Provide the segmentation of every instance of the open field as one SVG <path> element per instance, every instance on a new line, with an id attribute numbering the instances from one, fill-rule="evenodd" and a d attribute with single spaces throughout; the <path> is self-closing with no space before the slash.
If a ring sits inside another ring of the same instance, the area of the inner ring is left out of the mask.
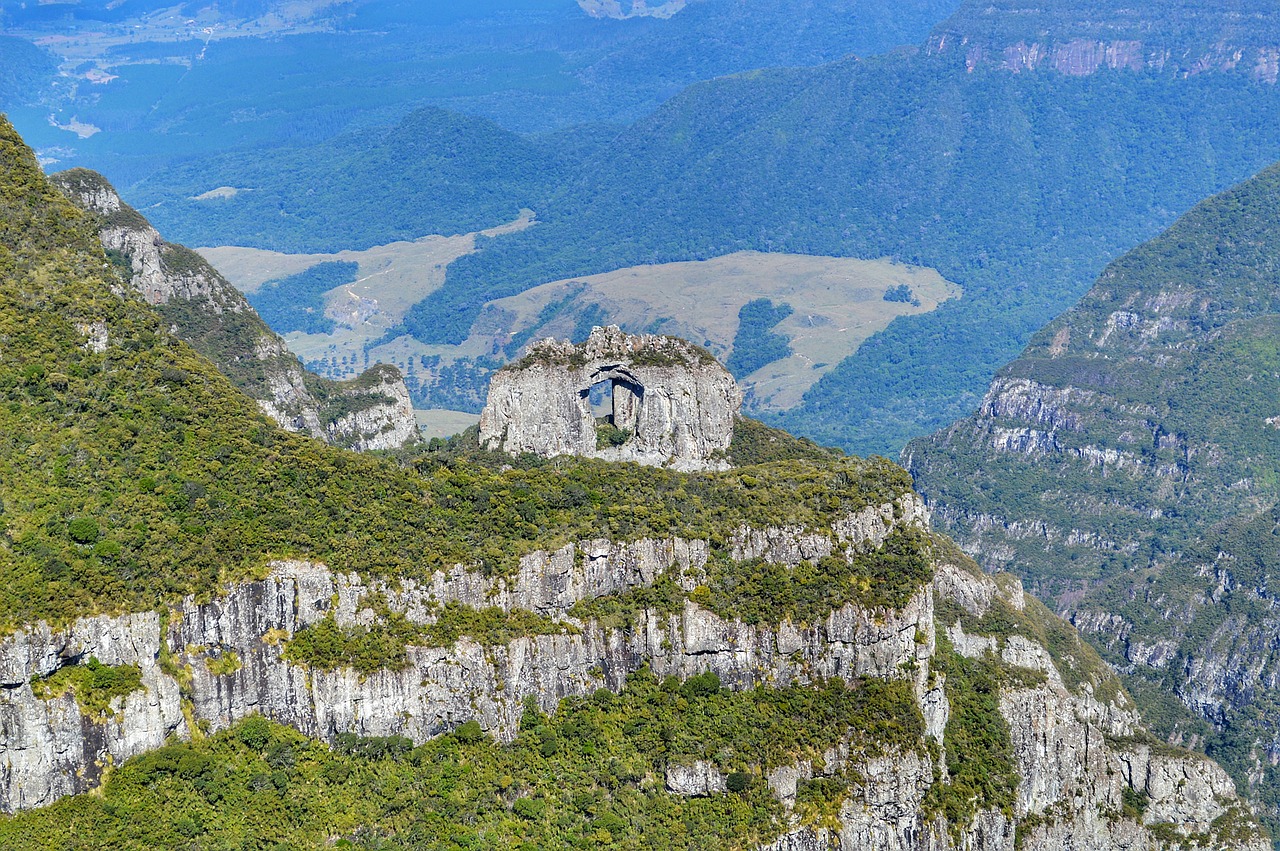
<path id="1" fill-rule="evenodd" d="M 760 368 L 742 380 L 754 409 L 785 410 L 796 405 L 814 382 L 898 316 L 927 313 L 947 299 L 959 297 L 962 289 L 932 270 L 888 261 L 742 252 L 710 260 L 634 267 L 594 276 L 550 283 L 487 305 L 461 346 L 426 345 L 406 335 L 365 352 L 365 346 L 399 322 L 409 307 L 442 284 L 448 264 L 474 250 L 476 234 L 449 237 L 435 236 L 358 251 L 297 255 L 233 247 L 199 249 L 240 290 L 251 293 L 267 281 L 300 272 L 318 263 L 335 260 L 359 263 L 358 280 L 328 293 L 326 314 L 338 324 L 334 334 L 286 334 L 291 349 L 308 363 L 339 364 L 332 377 L 350 377 L 372 362 L 395 363 L 408 372 L 421 367 L 424 356 L 448 363 L 515 352 L 511 345 L 551 336 L 570 338 L 595 324 L 616 323 L 631 331 L 647 330 L 684 337 L 704 345 L 724 361 L 731 355 L 742 305 L 759 297 L 790 305 L 794 312 L 772 330 L 788 338 L 793 354 Z M 885 291 L 906 284 L 919 304 L 884 301 Z M 483 233 L 492 237 L 533 225 L 533 214 L 527 211 L 516 222 Z"/>
<path id="2" fill-rule="evenodd" d="M 270 280 L 286 277 L 327 261 L 358 262 L 358 281 L 331 291 L 326 300 L 326 313 L 338 326 L 334 334 L 309 335 L 295 332 L 286 336 L 291 349 L 306 361 L 334 357 L 363 358 L 364 345 L 400 321 L 409 307 L 442 285 L 447 265 L 474 250 L 476 236 L 498 236 L 527 228 L 534 223 L 534 214 L 526 209 L 516 221 L 475 234 L 452 236 L 427 236 L 411 242 L 397 242 L 360 251 L 345 251 L 329 254 L 291 254 L 232 246 L 200 248 L 199 252 L 242 292 L 251 293 Z M 375 359 L 399 363 L 409 356 L 436 353 L 416 344 L 408 347 L 392 344 L 394 350 L 374 352 Z"/>
<path id="3" fill-rule="evenodd" d="M 434 437 L 445 438 L 455 435 L 478 422 L 479 416 L 475 414 L 444 409 L 415 409 L 415 416 L 423 439 L 430 439 Z"/>
<path id="4" fill-rule="evenodd" d="M 650 329 L 683 337 L 705 345 L 723 360 L 728 358 L 738 329 L 738 311 L 748 302 L 762 297 L 790 305 L 795 311 L 773 330 L 789 338 L 794 355 L 756 370 L 741 382 L 753 393 L 756 407 L 782 411 L 795 405 L 810 385 L 898 316 L 931 312 L 944 300 L 960 296 L 962 289 L 930 269 L 899 264 L 888 261 L 742 252 L 710 260 L 635 267 L 599 275 L 547 284 L 489 305 L 467 344 L 479 349 L 477 336 L 508 338 L 536 327 L 535 338 L 571 335 L 579 318 L 595 304 L 608 321 L 633 330 Z M 920 304 L 884 301 L 885 290 L 906 283 Z M 551 304 L 563 303 L 552 318 L 539 322 Z"/>

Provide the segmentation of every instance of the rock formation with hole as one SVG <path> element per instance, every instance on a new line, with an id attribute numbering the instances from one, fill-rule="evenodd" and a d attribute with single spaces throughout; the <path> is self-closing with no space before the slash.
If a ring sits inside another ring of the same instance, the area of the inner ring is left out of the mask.
<path id="1" fill-rule="evenodd" d="M 595 329 L 581 345 L 549 339 L 534 344 L 523 359 L 495 373 L 480 424 L 480 440 L 483 446 L 512 454 L 531 453 L 545 457 L 569 455 L 664 466 L 683 471 L 725 468 L 735 420 L 741 409 L 743 394 L 728 371 L 701 347 L 673 337 L 625 334 L 616 326 Z M 603 385 L 611 398 L 611 412 L 598 418 L 591 404 L 592 389 Z"/>

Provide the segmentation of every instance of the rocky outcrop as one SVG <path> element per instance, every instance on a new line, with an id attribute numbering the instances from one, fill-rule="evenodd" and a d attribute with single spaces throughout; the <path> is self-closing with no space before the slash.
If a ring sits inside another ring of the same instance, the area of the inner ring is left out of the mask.
<path id="1" fill-rule="evenodd" d="M 494 374 L 480 424 L 480 443 L 514 455 L 528 452 L 545 457 L 572 455 L 663 466 L 683 471 L 727 467 L 721 457 L 729 448 L 743 396 L 732 377 L 705 349 L 675 338 L 652 335 L 632 336 L 613 326 L 595 329 L 581 346 L 549 339 L 532 345 L 526 357 Z M 599 419 L 591 407 L 591 389 L 604 387 L 610 392 L 611 412 Z"/>
<path id="2" fill-rule="evenodd" d="M 705 540 L 588 541 L 526 557 L 513 577 L 498 580 L 458 566 L 425 582 L 389 584 L 299 561 L 277 563 L 263 580 L 237 584 L 212 601 L 188 600 L 164 620 L 154 614 L 85 619 L 62 631 L 37 626 L 0 641 L 0 804 L 12 812 L 94 787 L 103 767 L 160 744 L 168 735 L 188 736 L 190 722 L 217 731 L 255 713 L 285 722 L 314 737 L 403 735 L 420 742 L 474 719 L 502 741 L 514 737 L 527 696 L 552 712 L 561 697 L 621 688 L 628 674 L 647 664 L 659 678 L 713 672 L 730 688 L 874 677 L 911 682 L 934 745 L 863 751 L 846 740 L 822 756 L 767 770 L 766 783 L 787 809 L 795 806 L 798 785 L 820 775 L 848 784 L 835 827 L 797 827 L 767 847 L 774 849 L 960 849 L 1178 847 L 1181 837 L 1239 826 L 1232 848 L 1264 849 L 1223 772 L 1203 758 L 1137 740 L 1138 719 L 1124 698 L 1109 703 L 1066 687 L 1048 650 L 1022 634 L 985 637 L 965 651 L 1043 673 L 1041 686 L 1005 685 L 999 711 L 1009 729 L 1019 782 L 1012 811 L 982 810 L 969 825 L 950 825 L 925 804 L 946 756 L 947 697 L 931 666 L 935 652 L 935 595 L 979 618 L 997 602 L 1020 608 L 1024 602 L 1017 581 L 991 579 L 944 560 L 927 583 L 898 611 L 845 606 L 816 623 L 767 625 L 725 620 L 689 601 L 680 613 L 645 612 L 631 627 L 611 628 L 569 616 L 574 602 L 652 582 L 666 572 L 695 583 L 710 547 Z M 377 605 L 429 623 L 446 601 L 538 611 L 565 624 L 565 633 L 529 636 L 488 648 L 465 638 L 448 647 L 409 647 L 405 666 L 362 675 L 352 670 L 311 668 L 288 659 L 283 649 L 298 630 L 331 616 L 340 624 L 369 623 Z M 137 664 L 144 687 L 114 702 L 108 718 L 85 718 L 71 697 L 41 700 L 30 682 L 93 654 L 105 664 Z M 740 540 L 766 540 L 782 563 L 800 564 L 805 549 L 860 528 L 849 547 L 875 547 L 882 527 L 925 522 L 918 501 L 909 494 L 874 510 L 880 526 L 858 513 L 826 530 L 742 531 Z M 720 767 L 704 762 L 668 766 L 663 782 L 674 795 L 726 795 L 730 779 Z M 1148 802 L 1141 818 L 1123 815 L 1125 795 L 1137 792 Z"/>
<path id="3" fill-rule="evenodd" d="M 668 791 L 674 794 L 687 797 L 704 797 L 727 791 L 727 777 L 712 764 L 700 760 L 689 766 L 672 765 L 667 767 L 665 774 L 665 786 Z"/>
<path id="4" fill-rule="evenodd" d="M 1000 4 L 969 2 L 934 32 L 928 44 L 929 53 L 962 55 L 969 71 L 994 68 L 1014 73 L 1049 71 L 1072 76 L 1086 76 L 1106 71 L 1172 73 L 1188 77 L 1212 72 L 1238 74 L 1271 84 L 1277 83 L 1280 34 L 1274 24 L 1273 9 L 1263 2 L 1247 2 L 1229 7 L 1209 0 L 1183 0 L 1172 16 L 1166 5 L 1144 1 L 1108 7 L 1014 1 Z M 1175 27 L 1165 24 L 1170 17 L 1178 22 Z"/>
<path id="5" fill-rule="evenodd" d="M 1276 664 L 1280 625 L 1274 538 L 1280 487 L 1275 477 L 1275 412 L 1280 380 L 1262 340 L 1273 339 L 1280 324 L 1275 295 L 1274 255 L 1280 243 L 1280 168 L 1272 167 L 1233 189 L 1200 204 L 1163 235 L 1113 262 L 1081 301 L 1036 335 L 1022 355 L 998 374 L 977 412 L 935 435 L 910 443 L 903 458 L 940 525 L 988 569 L 1017 570 L 1039 596 L 1054 601 L 1120 670 L 1178 699 L 1190 714 L 1168 718 L 1165 734 L 1177 741 L 1203 743 L 1209 726 L 1242 743 L 1229 766 L 1236 780 L 1274 802 L 1280 776 L 1268 768 L 1279 755 Z"/>
<path id="6" fill-rule="evenodd" d="M 329 442 L 361 451 L 395 449 L 417 442 L 419 435 L 410 394 L 400 373 L 394 366 L 381 364 L 371 368 L 354 381 L 336 384 L 329 405 L 342 413 L 333 413 L 325 424 L 325 433 Z"/>
<path id="7" fill-rule="evenodd" d="M 396 368 L 382 365 L 350 382 L 334 382 L 306 373 L 280 337 L 264 323 L 242 295 L 199 255 L 181 246 L 166 242 L 144 217 L 124 203 L 103 176 L 80 168 L 54 175 L 53 181 L 76 205 L 98 217 L 100 239 L 109 256 L 118 263 L 125 282 L 163 315 L 176 334 L 212 360 L 240 389 L 257 400 L 262 411 L 286 429 L 359 450 L 398 448 L 420 440 L 406 384 Z"/>
<path id="8" fill-rule="evenodd" d="M 669 0 L 651 5 L 645 0 L 626 0 L 625 6 L 623 0 L 578 0 L 578 4 L 583 11 L 593 18 L 627 19 L 637 17 L 670 18 L 685 8 L 689 0 Z"/>

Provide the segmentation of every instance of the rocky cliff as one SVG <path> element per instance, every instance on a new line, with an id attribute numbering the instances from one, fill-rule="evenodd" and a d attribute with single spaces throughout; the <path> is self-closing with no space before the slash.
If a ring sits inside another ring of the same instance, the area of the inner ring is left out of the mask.
<path id="1" fill-rule="evenodd" d="M 264 323 L 242 295 L 199 255 L 181 246 L 166 242 L 141 214 L 124 203 L 103 176 L 80 168 L 55 175 L 54 182 L 75 204 L 98 217 L 101 242 L 125 281 L 163 316 L 178 335 L 216 363 L 242 390 L 257 400 L 261 409 L 285 429 L 303 432 L 335 444 L 363 450 L 396 448 L 419 440 L 407 389 L 397 369 L 385 366 L 349 382 L 332 382 L 307 373 L 280 337 Z"/>
<path id="2" fill-rule="evenodd" d="M 731 375 L 704 349 L 672 337 L 624 334 L 617 326 L 597 327 L 582 345 L 550 339 L 533 344 L 525 358 L 494 373 L 480 424 L 480 443 L 516 455 L 527 452 L 546 457 L 570 455 L 616 461 L 631 461 L 685 471 L 723 467 L 744 396 Z M 610 412 L 598 418 L 589 398 L 593 388 L 608 388 Z"/>
<path id="3" fill-rule="evenodd" d="M 1114 262 L 1080 303 L 1038 334 L 1022 356 L 999 373 L 976 414 L 908 447 L 903 457 L 944 528 L 988 568 L 1016 570 L 1093 637 L 1162 719 L 1161 734 L 1209 747 L 1277 811 L 1276 679 L 1269 674 L 1277 630 L 1272 506 L 1280 495 L 1274 476 L 1280 443 L 1275 399 L 1280 391 L 1274 342 L 1280 321 L 1274 283 L 1280 240 L 1280 171 L 1272 167 L 1241 186 L 1201 204 L 1164 235 Z"/>
<path id="4" fill-rule="evenodd" d="M 967 3 L 933 33 L 927 48 L 933 54 L 962 54 L 970 71 L 989 67 L 1015 73 L 1046 70 L 1073 76 L 1086 76 L 1105 71 L 1168 73 L 1186 76 L 1208 73 L 1231 73 L 1272 84 L 1280 77 L 1280 29 L 1276 25 L 1273 5 L 1261 0 L 1227 4 L 1202 0 L 1181 0 L 1175 3 L 1054 3 L 1003 0 Z"/>
<path id="5" fill-rule="evenodd" d="M 365 736 L 405 735 L 419 742 L 474 719 L 501 740 L 514 737 L 526 697 L 552 712 L 563 697 L 622 687 L 627 675 L 648 664 L 656 675 L 685 679 L 711 670 L 731 689 L 871 678 L 909 681 L 916 697 L 925 737 L 906 751 L 831 750 L 820 764 L 807 759 L 771 770 L 766 782 L 783 805 L 794 807 L 797 785 L 818 776 L 849 781 L 836 826 L 797 826 L 768 846 L 772 849 L 1117 848 L 1187 847 L 1198 841 L 1234 848 L 1267 848 L 1222 770 L 1201 757 L 1145 741 L 1133 707 L 1108 674 L 1064 680 L 1077 662 L 1029 635 L 985 629 L 997 609 L 1034 624 L 1036 615 L 1015 580 L 988 578 L 946 548 L 938 550 L 933 577 L 897 609 L 842 607 L 813 623 L 750 624 L 718 617 L 690 600 L 674 613 L 649 609 L 622 628 L 572 616 L 576 603 L 649 586 L 667 574 L 689 590 L 704 581 L 711 543 L 674 538 L 625 542 L 585 541 L 524 557 L 514 575 L 498 579 L 458 566 L 423 583 L 386 584 L 303 561 L 275 562 L 263 580 L 234 585 L 210 601 L 190 599 L 169 613 L 88 618 L 59 631 L 33 624 L 0 642 L 1 807 L 13 812 L 94 788 L 107 767 L 159 745 L 168 737 L 221 729 L 258 713 L 325 740 L 350 731 Z M 563 626 L 563 632 L 520 637 L 502 646 L 483 646 L 468 637 L 446 646 L 407 647 L 405 665 L 364 674 L 345 668 L 310 667 L 289 657 L 293 636 L 327 618 L 350 628 L 396 613 L 429 624 L 447 603 L 543 613 Z M 1018 784 L 1007 806 L 981 809 L 960 824 L 927 803 L 945 777 L 956 694 L 948 688 L 944 662 L 953 654 L 1016 673 L 998 689 L 999 723 L 1007 726 Z M 928 523 L 921 500 L 908 492 L 894 502 L 853 513 L 829 529 L 740 529 L 729 544 L 738 558 L 761 558 L 797 569 L 807 560 L 841 550 L 873 552 L 897 529 L 922 529 Z M 38 689 L 41 682 L 93 656 L 103 665 L 138 666 L 140 686 L 95 715 L 68 693 L 51 697 Z M 725 776 L 709 763 L 669 767 L 665 785 L 676 795 L 725 795 Z M 1133 795 L 1143 800 L 1140 814 L 1125 807 Z"/>
<path id="6" fill-rule="evenodd" d="M 630 0 L 625 4 L 619 0 L 578 0 L 578 4 L 587 15 L 596 18 L 626 19 L 640 17 L 670 18 L 685 8 L 688 0 L 670 0 L 651 5 L 645 0 Z"/>

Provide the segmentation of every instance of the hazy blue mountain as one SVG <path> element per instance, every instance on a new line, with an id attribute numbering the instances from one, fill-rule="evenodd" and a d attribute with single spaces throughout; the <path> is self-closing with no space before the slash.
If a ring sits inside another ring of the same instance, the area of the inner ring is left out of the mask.
<path id="1" fill-rule="evenodd" d="M 548 281 L 642 263 L 702 258 L 741 249 L 895 258 L 936 268 L 966 288 L 966 296 L 927 316 L 899 320 L 811 390 L 800 408 L 781 419 L 789 428 L 863 452 L 896 453 L 908 438 L 944 425 L 972 409 L 994 370 L 1014 356 L 1033 331 L 1081 294 L 1109 258 L 1152 235 L 1200 198 L 1247 176 L 1280 154 L 1277 87 L 1236 74 L 1106 73 L 1078 77 L 1049 72 L 1015 74 L 992 68 L 966 69 L 963 56 L 918 54 L 738 77 L 693 87 L 610 143 L 611 154 L 582 168 L 578 181 L 538 212 L 544 224 L 454 264 L 447 284 L 409 316 L 405 329 L 427 341 L 460 340 L 484 301 Z"/>
<path id="2" fill-rule="evenodd" d="M 671 19 L 600 20 L 587 16 L 574 0 L 490 0 L 486 2 L 409 3 L 396 0 L 361 0 L 322 7 L 313 16 L 294 20 L 261 14 L 297 8 L 284 3 L 186 4 L 181 10 L 156 12 L 154 3 L 56 5 L 26 8 L 13 4 L 6 29 L 28 37 L 75 34 L 91 43 L 66 49 L 66 75 L 44 90 L 39 107 L 11 113 L 15 124 L 39 148 L 65 165 L 91 166 L 124 187 L 174 159 L 314 143 L 347 132 L 395 123 L 415 108 L 431 105 L 487 117 L 515 131 L 544 131 L 587 122 L 617 122 L 637 119 L 692 82 L 764 66 L 817 64 L 854 53 L 867 55 L 919 40 L 955 6 L 956 0 L 928 0 L 853 2 L 699 0 Z M 48 126 L 51 112 L 64 127 L 74 120 L 101 131 L 85 138 Z"/>

